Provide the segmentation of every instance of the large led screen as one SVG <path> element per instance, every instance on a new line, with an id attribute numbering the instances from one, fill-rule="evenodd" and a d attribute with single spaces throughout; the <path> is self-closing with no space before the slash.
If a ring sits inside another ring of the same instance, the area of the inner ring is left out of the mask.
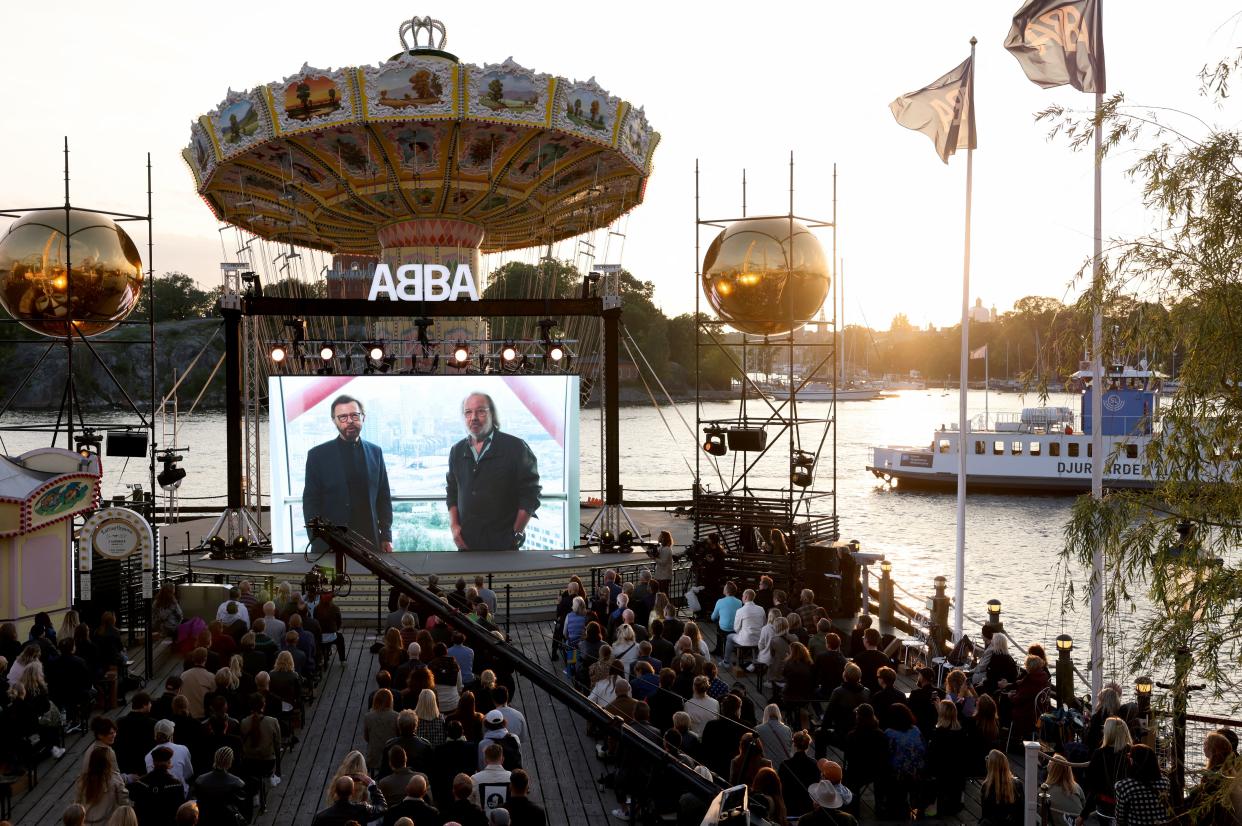
<path id="1" fill-rule="evenodd" d="M 309 545 L 305 524 L 314 515 L 350 528 L 397 552 L 481 550 L 564 550 L 575 545 L 579 537 L 578 377 L 561 375 L 402 376 L 277 376 L 270 379 L 270 460 L 272 537 L 274 552 L 302 551 Z M 523 538 L 513 532 L 528 515 Z M 451 508 L 455 508 L 458 530 L 454 530 Z"/>

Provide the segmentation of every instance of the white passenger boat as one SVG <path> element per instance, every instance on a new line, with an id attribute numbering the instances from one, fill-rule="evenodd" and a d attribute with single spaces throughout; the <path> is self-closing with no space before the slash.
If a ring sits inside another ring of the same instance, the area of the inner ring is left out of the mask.
<path id="1" fill-rule="evenodd" d="M 1081 396 L 1080 416 L 1069 407 L 1033 407 L 1016 413 L 974 417 L 967 440 L 967 486 L 969 490 L 1016 490 L 1082 492 L 1090 489 L 1093 463 L 1090 371 L 1079 371 L 1072 377 L 1087 384 Z M 1147 445 L 1159 435 L 1163 374 L 1145 368 L 1137 369 L 1118 365 L 1106 370 L 1102 407 L 1104 486 L 1115 488 L 1150 488 L 1154 482 L 1145 459 Z M 960 431 L 956 424 L 936 428 L 929 446 L 873 446 L 867 467 L 875 476 L 903 487 L 954 488 L 957 483 Z"/>
<path id="2" fill-rule="evenodd" d="M 855 386 L 844 386 L 836 388 L 835 401 L 871 401 L 886 397 L 883 387 Z M 834 390 L 831 384 L 819 382 L 809 382 L 795 389 L 796 399 L 801 402 L 820 401 L 832 401 L 834 397 Z M 789 393 L 787 386 L 774 384 L 764 388 L 764 394 L 769 398 L 782 401 L 788 399 Z"/>

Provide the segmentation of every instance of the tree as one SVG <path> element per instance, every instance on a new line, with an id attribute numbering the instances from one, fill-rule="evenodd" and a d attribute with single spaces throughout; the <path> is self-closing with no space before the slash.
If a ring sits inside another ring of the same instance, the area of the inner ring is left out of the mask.
<path id="1" fill-rule="evenodd" d="M 897 313 L 894 317 L 890 325 L 890 333 L 906 333 L 913 332 L 915 329 L 905 313 Z"/>
<path id="2" fill-rule="evenodd" d="M 171 321 L 180 321 L 197 318 L 207 318 L 214 315 L 218 299 L 217 293 L 201 290 L 192 277 L 183 272 L 165 272 L 146 286 L 133 317 L 138 320 L 148 318 L 152 291 L 155 298 L 156 322 Z"/>
<path id="3" fill-rule="evenodd" d="M 518 262 L 510 262 L 500 267 L 491 274 L 488 284 L 481 297 L 485 299 L 551 298 L 564 298 L 575 297 L 578 293 L 580 278 L 576 269 L 570 263 L 548 260 L 535 265 Z M 537 335 L 533 326 L 535 320 L 513 317 L 490 318 L 491 337 L 501 339 L 521 339 Z"/>
<path id="4" fill-rule="evenodd" d="M 1239 707 L 1239 662 L 1242 657 L 1242 575 L 1237 568 L 1242 532 L 1242 477 L 1232 471 L 1242 452 L 1242 287 L 1242 130 L 1198 124 L 1180 132 L 1166 122 L 1172 116 L 1133 112 L 1119 93 L 1105 103 L 1099 119 L 1074 117 L 1055 107 L 1040 113 L 1076 147 L 1088 146 L 1099 127 L 1106 152 L 1139 143 L 1141 155 L 1129 172 L 1143 183 L 1143 203 L 1160 217 L 1160 226 L 1152 234 L 1113 242 L 1111 259 L 1097 273 L 1097 285 L 1083 298 L 1090 306 L 1116 310 L 1105 330 L 1133 352 L 1146 347 L 1167 351 L 1170 340 L 1186 343 L 1179 362 L 1180 389 L 1165 409 L 1162 433 L 1149 446 L 1146 457 L 1161 477 L 1152 491 L 1114 491 L 1100 501 L 1082 497 L 1064 530 L 1066 563 L 1089 563 L 1096 546 L 1105 549 L 1104 597 L 1109 612 L 1136 611 L 1146 603 L 1153 614 L 1131 628 L 1127 664 L 1137 669 L 1168 668 L 1181 648 L 1189 648 L 1198 675 L 1207 680 L 1217 698 Z M 1242 52 L 1201 73 L 1202 92 L 1221 108 L 1227 104 L 1228 80 L 1242 68 Z M 1175 309 L 1148 325 L 1152 304 L 1175 303 Z"/>
<path id="5" fill-rule="evenodd" d="M 419 99 L 428 99 L 433 97 L 430 84 L 431 72 L 426 69 L 420 69 L 411 77 L 411 83 L 415 90 L 416 97 Z"/>
<path id="6" fill-rule="evenodd" d="M 488 85 L 488 98 L 495 103 L 499 104 L 503 97 L 504 88 L 500 78 L 494 78 Z"/>
<path id="7" fill-rule="evenodd" d="M 708 331 L 719 341 L 724 342 L 723 324 L 700 312 L 697 324 L 693 314 L 686 313 L 667 320 L 666 331 L 670 359 L 684 368 L 689 378 L 692 380 L 697 348 L 701 385 L 707 389 L 729 389 L 732 379 L 741 377 L 741 373 L 725 351 L 711 343 Z M 696 333 L 702 345 L 696 348 Z"/>
<path id="8" fill-rule="evenodd" d="M 310 109 L 309 104 L 309 100 L 311 96 L 311 87 L 304 81 L 297 84 L 296 94 L 297 98 L 301 101 L 303 110 L 308 113 Z"/>

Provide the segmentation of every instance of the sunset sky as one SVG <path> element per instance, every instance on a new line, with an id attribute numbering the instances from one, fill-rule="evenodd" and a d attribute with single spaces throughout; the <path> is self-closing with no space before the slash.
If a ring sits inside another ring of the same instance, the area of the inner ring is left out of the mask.
<path id="1" fill-rule="evenodd" d="M 742 169 L 748 174 L 750 214 L 781 214 L 788 208 L 788 153 L 796 154 L 795 212 L 814 218 L 831 219 L 832 164 L 839 172 L 839 254 L 844 260 L 848 320 L 886 329 L 894 313 L 904 312 L 917 324 L 954 324 L 960 304 L 965 156 L 941 165 L 928 138 L 896 125 L 887 107 L 892 98 L 931 82 L 967 57 L 971 35 L 978 37 L 972 294 L 1003 311 L 1024 295 L 1074 296 L 1071 278 L 1091 248 L 1091 158 L 1047 137 L 1032 113 L 1053 103 L 1087 110 L 1092 97 L 1065 87 L 1044 91 L 1029 82 L 1002 44 L 1019 0 L 964 0 L 960 2 L 629 4 L 610 8 L 554 1 L 530 6 L 488 2 L 412 8 L 399 4 L 266 4 L 221 1 L 207 6 L 172 3 L 85 3 L 3 4 L 0 23 L 8 34 L 3 54 L 11 128 L 0 131 L 0 206 L 30 206 L 62 202 L 61 136 L 71 142 L 75 203 L 137 213 L 145 208 L 145 154 L 151 151 L 155 168 L 156 271 L 182 270 L 209 287 L 218 284 L 221 254 L 218 226 L 196 193 L 180 152 L 190 142 L 190 121 L 214 108 L 229 91 L 285 79 L 306 64 L 323 70 L 383 62 L 398 51 L 397 26 L 414 11 L 442 19 L 448 30 L 447 49 L 469 64 L 499 63 L 509 56 L 524 66 L 575 80 L 594 76 L 604 89 L 644 108 L 661 137 L 645 201 L 628 220 L 624 256 L 610 258 L 656 286 L 656 300 L 669 315 L 694 309 L 694 165 L 702 169 L 701 210 L 707 218 L 739 216 Z M 1241 17 L 1232 3 L 1105 0 L 1104 19 L 1109 92 L 1124 90 L 1136 113 L 1170 106 L 1227 129 L 1237 127 L 1237 106 L 1216 110 L 1198 94 L 1198 69 L 1237 51 Z M 1127 147 L 1105 163 L 1104 228 L 1106 237 L 1133 235 L 1152 225 L 1124 171 L 1138 156 Z M 1192 116 L 1162 112 L 1192 137 L 1207 128 Z"/>

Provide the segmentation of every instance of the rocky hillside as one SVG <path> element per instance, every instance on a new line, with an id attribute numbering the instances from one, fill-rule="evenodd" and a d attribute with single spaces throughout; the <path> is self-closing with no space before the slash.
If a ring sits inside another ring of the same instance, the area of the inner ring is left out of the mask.
<path id="1" fill-rule="evenodd" d="M 150 347 L 144 340 L 148 328 L 133 324 L 91 339 L 89 347 L 79 342 L 74 345 L 74 387 L 83 409 L 106 409 L 126 407 L 126 393 L 144 410 L 150 403 Z M 173 385 L 174 370 L 179 374 L 187 370 L 197 354 L 210 341 L 178 391 L 184 409 L 197 396 L 223 353 L 224 343 L 221 319 L 195 319 L 158 323 L 155 365 L 157 395 L 163 397 Z M 67 373 L 67 359 L 64 344 L 46 339 L 32 339 L 29 343 L 0 345 L 0 398 L 9 400 L 51 342 L 54 346 L 12 402 L 11 410 L 58 410 L 64 397 Z M 224 376 L 221 368 L 204 395 L 199 407 L 224 407 Z"/>

